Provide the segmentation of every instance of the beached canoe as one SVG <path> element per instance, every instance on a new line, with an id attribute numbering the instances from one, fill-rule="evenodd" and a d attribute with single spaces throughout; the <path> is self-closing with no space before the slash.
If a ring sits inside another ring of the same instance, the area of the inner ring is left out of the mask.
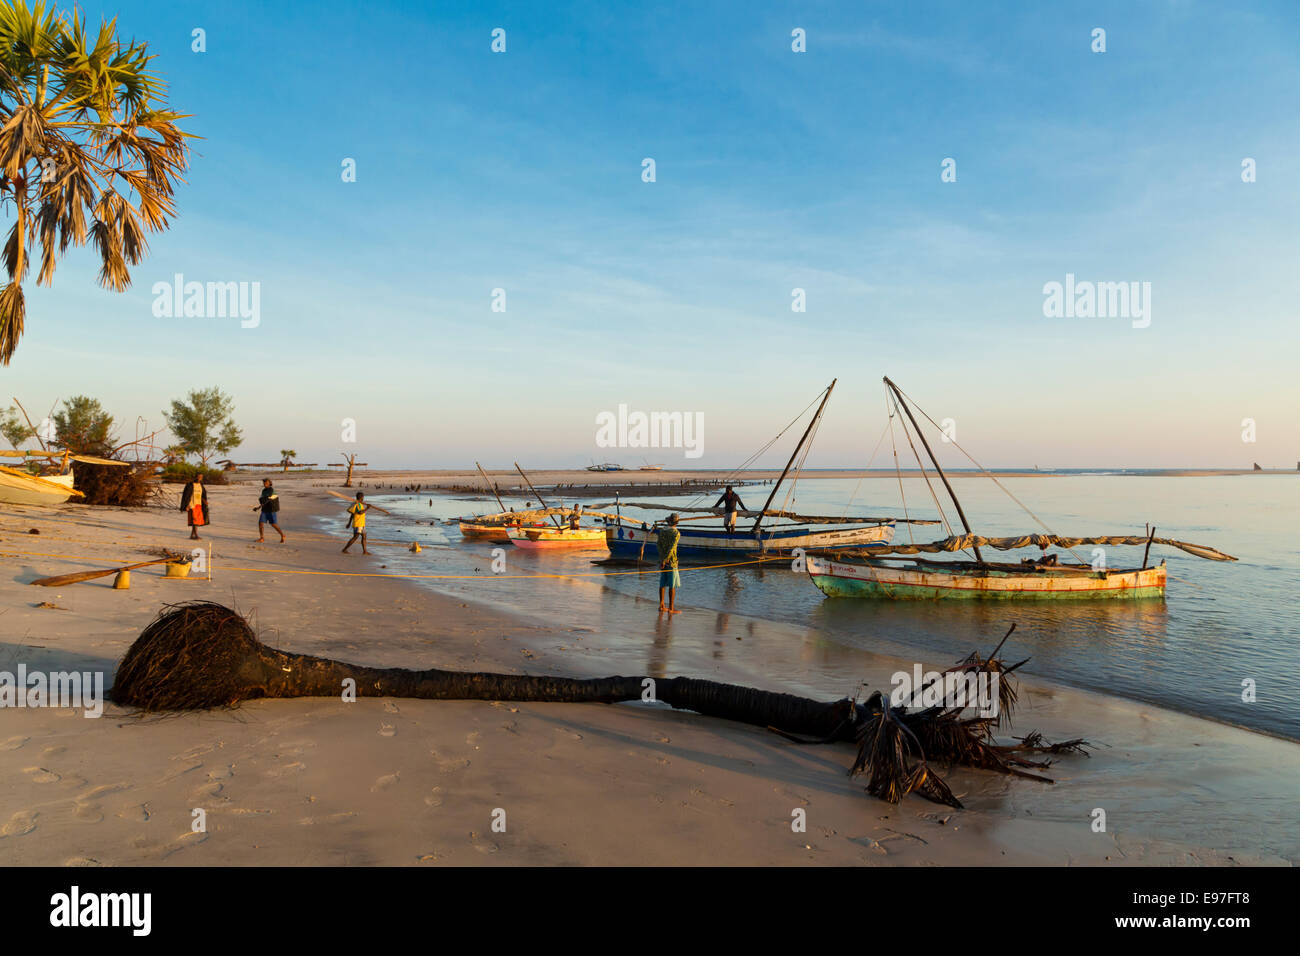
<path id="1" fill-rule="evenodd" d="M 515 546 L 526 549 L 545 550 L 569 548 L 603 548 L 605 544 L 605 529 L 597 528 L 518 527 L 508 529 L 509 539 Z"/>
<path id="2" fill-rule="evenodd" d="M 1087 566 L 989 565 L 961 562 L 910 562 L 910 568 L 881 559 L 838 561 L 809 555 L 805 560 L 806 570 L 815 585 L 827 596 L 903 600 L 962 599 L 984 600 L 1095 599 L 1117 599 L 1164 598 L 1167 572 L 1163 564 L 1151 568 L 1120 570 L 1094 570 Z"/>
<path id="3" fill-rule="evenodd" d="M 0 466 L 0 503 L 15 505 L 52 505 L 62 503 L 74 496 L 81 496 L 80 492 L 74 490 L 72 473 L 39 477 L 11 468 Z"/>
<path id="4" fill-rule="evenodd" d="M 482 524 L 460 521 L 459 530 L 464 538 L 470 540 L 481 540 L 505 543 L 509 541 L 509 531 L 511 526 Z"/>

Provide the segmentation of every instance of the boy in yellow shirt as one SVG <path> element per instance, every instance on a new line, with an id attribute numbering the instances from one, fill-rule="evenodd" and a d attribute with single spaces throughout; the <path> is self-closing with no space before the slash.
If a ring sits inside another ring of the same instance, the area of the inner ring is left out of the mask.
<path id="1" fill-rule="evenodd" d="M 350 516 L 347 526 L 353 529 L 352 539 L 342 548 L 342 553 L 348 553 L 349 549 L 359 536 L 361 541 L 363 554 L 370 554 L 366 548 L 365 521 L 365 514 L 370 507 L 364 503 L 364 492 L 357 491 L 355 503 L 347 509 Z"/>

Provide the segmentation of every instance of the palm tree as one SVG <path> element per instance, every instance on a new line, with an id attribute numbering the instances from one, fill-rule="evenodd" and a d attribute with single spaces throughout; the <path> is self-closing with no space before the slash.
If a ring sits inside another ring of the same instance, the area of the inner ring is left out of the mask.
<path id="1" fill-rule="evenodd" d="M 975 653 L 949 670 L 955 673 L 998 673 L 998 717 L 967 717 L 962 708 L 936 706 L 919 709 L 891 705 L 889 695 L 876 691 L 862 701 L 845 699 L 829 702 L 693 678 L 612 677 L 591 679 L 435 670 L 380 669 L 282 651 L 263 644 L 241 614 L 214 602 L 195 601 L 165 607 L 133 643 L 120 663 L 109 696 L 116 704 L 154 711 L 208 709 L 260 698 L 337 697 L 349 686 L 359 696 L 435 699 L 614 703 L 644 699 L 647 687 L 654 687 L 653 699 L 679 709 L 765 727 L 799 743 L 856 743 L 859 751 L 849 773 L 866 777 L 866 792 L 896 804 L 911 791 L 956 808 L 962 805 L 930 763 L 957 764 L 1053 782 L 1039 772 L 1051 763 L 1033 756 L 1086 752 L 1082 738 L 1051 744 L 1034 732 L 1012 744 L 995 742 L 992 730 L 1010 716 L 1018 697 L 1010 676 L 1022 663 L 1006 667 L 996 655 L 1002 644 L 986 659 Z"/>
<path id="2" fill-rule="evenodd" d="M 163 82 L 152 70 L 145 44 L 118 38 L 115 19 L 92 31 L 80 13 L 60 14 L 42 0 L 0 0 L 0 207 L 12 208 L 14 218 L 2 255 L 9 280 L 0 291 L 0 366 L 9 364 L 24 329 L 25 298 L 22 285 L 39 242 L 38 284 L 51 285 L 59 256 L 71 245 L 81 246 L 92 240 L 100 258 L 99 284 L 120 292 L 130 285 L 129 267 L 140 262 L 147 250 L 146 233 L 164 230 L 175 213 L 173 192 L 188 164 L 187 136 L 175 123 L 186 116 L 165 108 Z"/>
<path id="3" fill-rule="evenodd" d="M 280 451 L 281 457 L 282 473 L 287 473 L 288 468 L 293 464 L 293 460 L 298 453 L 294 450 L 287 450 L 283 449 Z"/>

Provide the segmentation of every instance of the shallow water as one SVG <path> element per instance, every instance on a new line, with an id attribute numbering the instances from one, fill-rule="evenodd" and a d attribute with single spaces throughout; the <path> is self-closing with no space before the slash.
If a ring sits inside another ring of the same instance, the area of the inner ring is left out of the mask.
<path id="1" fill-rule="evenodd" d="M 1031 658 L 1027 674 L 1300 740 L 1300 652 L 1295 615 L 1300 604 L 1300 478 L 1284 475 L 1204 477 L 1086 475 L 1001 480 L 1051 531 L 1065 535 L 1143 534 L 1145 521 L 1155 524 L 1159 535 L 1212 546 L 1240 558 L 1232 564 L 1206 561 L 1173 549 L 1154 547 L 1151 561 L 1167 560 L 1170 579 L 1166 600 L 1044 603 L 890 602 L 827 598 L 787 564 L 683 571 L 679 606 L 717 612 L 711 629 L 683 628 L 668 642 L 661 626 L 646 653 L 647 673 L 675 672 L 698 654 L 724 655 L 729 671 L 759 681 L 777 676 L 797 688 L 825 694 L 851 693 L 860 677 L 860 650 L 878 651 L 935 666 L 953 662 L 975 649 L 990 651 L 1013 621 L 1018 627 L 1003 655 L 1009 659 Z M 395 514 L 374 522 L 376 536 L 414 536 L 434 548 L 388 561 L 391 571 L 474 575 L 468 579 L 425 580 L 423 585 L 602 635 L 608 641 L 645 641 L 647 619 L 654 620 L 656 599 L 657 575 L 601 574 L 591 562 L 605 551 L 529 554 L 508 545 L 462 541 L 454 526 L 429 525 L 434 519 L 498 510 L 492 501 L 373 493 L 373 500 Z M 804 480 L 791 506 L 807 514 L 899 515 L 899 487 L 892 478 Z M 954 484 L 976 533 L 1003 536 L 1042 529 L 987 478 L 956 477 Z M 733 627 L 733 615 L 813 627 L 822 637 L 813 653 L 794 648 L 775 655 L 769 643 L 717 639 Z M 935 517 L 934 505 L 922 481 L 909 478 L 903 484 L 912 517 Z M 1141 548 L 1110 548 L 1105 558 L 1111 568 L 1141 564 Z M 750 507 L 759 507 L 768 488 L 741 489 Z M 942 527 L 917 527 L 917 542 L 943 537 Z M 491 574 L 494 547 L 506 560 L 505 575 Z M 1242 702 L 1245 680 L 1255 681 L 1257 701 Z M 509 578 L 532 573 L 571 574 L 575 577 Z M 664 504 L 712 503 L 682 496 Z M 998 553 L 1007 561 L 1038 551 Z M 1079 550 L 1082 561 L 1092 560 L 1091 548 Z M 901 525 L 895 540 L 908 540 Z"/>

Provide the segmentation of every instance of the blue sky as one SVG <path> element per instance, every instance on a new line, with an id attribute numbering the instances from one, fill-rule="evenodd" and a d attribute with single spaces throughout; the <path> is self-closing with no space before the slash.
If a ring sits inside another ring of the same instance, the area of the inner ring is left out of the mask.
<path id="1" fill-rule="evenodd" d="M 1099 466 L 1292 465 L 1300 458 L 1297 231 L 1300 214 L 1300 10 L 1294 4 L 1140 3 L 860 3 L 502 4 L 88 4 L 149 45 L 197 144 L 173 229 L 156 237 L 127 294 L 99 290 L 88 254 L 69 254 L 48 291 L 29 282 L 28 331 L 0 383 L 34 412 L 77 392 L 98 396 L 131 432 L 138 415 L 157 428 L 166 403 L 191 388 L 218 385 L 233 395 L 247 437 L 235 460 L 264 461 L 289 446 L 311 461 L 337 460 L 341 419 L 355 418 L 362 460 L 385 466 L 578 466 L 592 458 L 727 467 L 749 456 L 834 377 L 840 378 L 810 466 L 864 465 L 884 425 L 881 375 L 890 374 L 934 417 L 955 419 L 958 440 L 989 465 Z M 595 415 L 624 403 L 635 409 L 703 414 L 705 455 L 596 448 Z M 1124 318 L 1045 319 L 1042 286 L 1070 273 L 1082 280 L 1151 282 L 1151 326 L 1140 330 Z M 152 285 L 179 272 L 188 280 L 260 282 L 261 324 L 245 330 L 235 318 L 154 318 Z M 1242 443 L 1242 418 L 1256 420 L 1257 444 Z M 490 311 L 492 289 L 506 289 L 507 312 Z M 1258 181 L 1241 182 L 1242 158 L 1256 160 Z M 956 159 L 957 182 L 940 182 L 941 162 Z M 790 311 L 794 287 L 806 289 L 807 312 Z M 807 53 L 791 52 L 793 28 L 806 30 Z M 495 27 L 506 29 L 507 52 L 490 52 Z M 1091 52 L 1093 28 L 1106 29 L 1106 53 Z M 206 30 L 207 52 L 191 52 L 193 28 Z M 357 160 L 357 182 L 341 181 L 343 159 Z M 642 158 L 655 159 L 657 181 L 642 182 Z"/>

